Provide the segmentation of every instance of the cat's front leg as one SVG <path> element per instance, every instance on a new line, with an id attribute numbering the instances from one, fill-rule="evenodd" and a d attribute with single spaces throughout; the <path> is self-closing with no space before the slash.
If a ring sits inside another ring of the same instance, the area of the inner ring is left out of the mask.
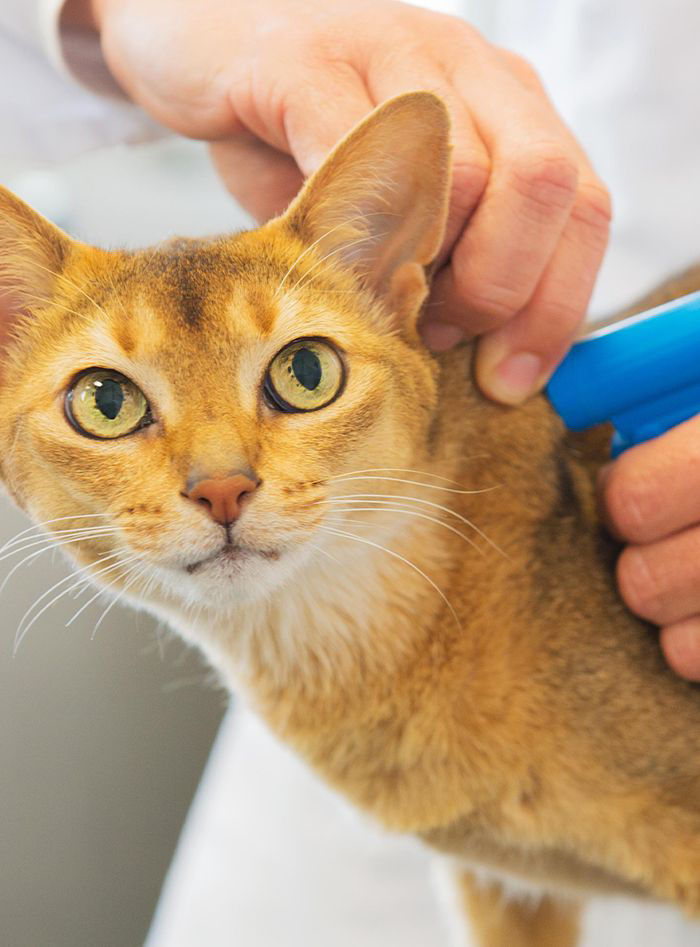
<path id="1" fill-rule="evenodd" d="M 439 865 L 440 885 L 446 910 L 450 911 L 455 947 L 575 947 L 579 943 L 581 903 L 573 900 L 565 900 L 544 892 L 540 894 L 529 890 L 514 890 L 505 883 L 491 877 L 486 878 L 446 860 Z"/>

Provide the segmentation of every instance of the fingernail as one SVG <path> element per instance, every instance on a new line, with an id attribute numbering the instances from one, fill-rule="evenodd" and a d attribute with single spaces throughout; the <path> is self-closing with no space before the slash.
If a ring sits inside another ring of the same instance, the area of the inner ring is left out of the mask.
<path id="1" fill-rule="evenodd" d="M 427 322 L 422 324 L 420 329 L 423 340 L 426 345 L 431 351 L 440 352 L 450 349 L 464 339 L 465 335 L 464 331 L 460 328 L 452 324 L 437 322 Z"/>
<path id="2" fill-rule="evenodd" d="M 507 357 L 493 369 L 488 380 L 488 393 L 502 402 L 509 404 L 518 404 L 536 391 L 539 384 L 542 372 L 542 362 L 539 356 L 528 352 L 521 352 Z"/>

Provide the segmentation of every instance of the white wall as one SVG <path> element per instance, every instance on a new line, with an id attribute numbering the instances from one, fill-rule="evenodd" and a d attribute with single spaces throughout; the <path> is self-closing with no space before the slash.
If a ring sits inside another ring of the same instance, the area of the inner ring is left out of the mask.
<path id="1" fill-rule="evenodd" d="M 13 947 L 131 947 L 142 942 L 172 849 L 225 703 L 224 695 L 207 684 L 208 672 L 186 648 L 164 632 L 157 633 L 150 619 L 117 607 L 112 609 L 93 641 L 90 635 L 106 603 L 94 602 L 69 629 L 64 624 L 93 593 L 74 600 L 66 596 L 35 623 L 13 659 L 13 641 L 18 622 L 31 603 L 69 572 L 58 554 L 47 553 L 16 572 L 0 599 L 0 943 Z M 246 223 L 209 168 L 204 150 L 197 145 L 172 142 L 138 149 L 101 152 L 48 172 L 0 165 L 0 183 L 11 187 L 80 238 L 103 245 L 144 245 L 177 232 L 190 235 L 238 229 Z M 25 527 L 28 522 L 4 497 L 0 498 L 0 544 Z M 0 561 L 1 581 L 20 557 Z"/>

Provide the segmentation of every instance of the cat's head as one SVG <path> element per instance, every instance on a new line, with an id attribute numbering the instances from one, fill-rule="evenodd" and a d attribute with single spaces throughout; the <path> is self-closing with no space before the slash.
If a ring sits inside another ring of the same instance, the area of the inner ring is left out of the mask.
<path id="1" fill-rule="evenodd" d="M 367 483 L 335 479 L 370 469 L 411 468 L 424 454 L 436 400 L 436 367 L 417 336 L 416 323 L 426 292 L 426 272 L 443 238 L 449 183 L 449 127 L 445 106 L 429 93 L 411 93 L 381 106 L 337 147 L 283 216 L 252 232 L 209 240 L 179 240 L 142 252 L 107 252 L 73 241 L 4 190 L 0 195 L 0 476 L 12 496 L 104 584 L 142 586 L 145 580 L 179 601 L 227 609 L 280 585 L 322 550 L 346 516 L 336 497 L 367 492 Z"/>

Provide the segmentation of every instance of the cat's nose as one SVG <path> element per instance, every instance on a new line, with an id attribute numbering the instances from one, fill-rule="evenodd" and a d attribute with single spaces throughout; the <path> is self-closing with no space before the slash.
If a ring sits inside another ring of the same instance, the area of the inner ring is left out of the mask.
<path id="1" fill-rule="evenodd" d="M 197 482 L 184 495 L 194 502 L 206 507 L 209 513 L 214 520 L 224 526 L 228 526 L 239 517 L 244 499 L 255 491 L 259 483 L 243 474 L 237 474 L 231 477 L 204 479 Z"/>

